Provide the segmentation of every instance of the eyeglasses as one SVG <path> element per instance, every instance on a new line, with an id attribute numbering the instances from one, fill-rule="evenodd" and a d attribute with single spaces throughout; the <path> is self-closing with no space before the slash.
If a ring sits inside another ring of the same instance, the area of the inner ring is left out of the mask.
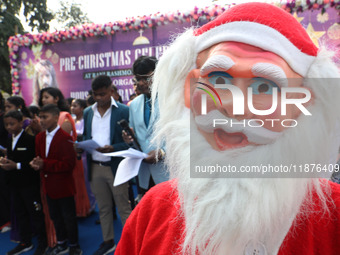
<path id="1" fill-rule="evenodd" d="M 149 74 L 141 75 L 138 74 L 134 76 L 133 81 L 135 83 L 139 82 L 140 81 L 151 81 L 151 79 L 154 73 L 154 70 L 153 72 Z"/>

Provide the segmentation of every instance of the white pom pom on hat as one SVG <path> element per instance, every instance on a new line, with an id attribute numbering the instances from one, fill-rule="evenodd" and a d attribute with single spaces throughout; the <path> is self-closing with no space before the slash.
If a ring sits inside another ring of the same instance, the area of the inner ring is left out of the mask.
<path id="1" fill-rule="evenodd" d="M 239 42 L 251 45 L 276 54 L 285 60 L 294 71 L 300 75 L 305 76 L 318 53 L 318 49 L 312 41 L 306 31 L 298 21 L 289 13 L 273 5 L 264 3 L 253 2 L 237 5 L 229 9 L 212 21 L 195 30 L 193 35 L 197 37 L 196 44 L 196 54 L 218 43 L 229 41 Z"/>

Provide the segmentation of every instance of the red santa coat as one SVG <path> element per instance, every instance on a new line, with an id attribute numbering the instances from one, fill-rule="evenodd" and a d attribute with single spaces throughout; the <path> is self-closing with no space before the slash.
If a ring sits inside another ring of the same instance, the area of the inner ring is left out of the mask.
<path id="1" fill-rule="evenodd" d="M 114 255 L 152 255 L 150 254 L 164 255 L 179 254 L 180 245 L 184 228 L 184 220 L 179 214 L 178 194 L 175 187 L 176 185 L 174 181 L 160 183 L 152 189 L 143 197 L 142 201 L 134 210 L 128 219 L 123 230 L 122 236 Z M 292 226 L 280 248 L 278 255 L 340 255 L 340 185 L 333 183 L 329 183 L 332 190 L 332 197 L 334 204 L 329 202 L 330 214 L 324 214 L 320 213 L 320 205 L 316 200 L 314 213 L 310 214 L 308 218 L 300 219 L 295 221 Z"/>

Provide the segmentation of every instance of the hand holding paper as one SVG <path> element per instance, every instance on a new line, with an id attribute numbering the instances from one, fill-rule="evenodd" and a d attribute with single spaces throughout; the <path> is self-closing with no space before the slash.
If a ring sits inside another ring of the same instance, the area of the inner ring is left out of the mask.
<path id="1" fill-rule="evenodd" d="M 99 145 L 93 140 L 87 140 L 83 141 L 76 143 L 76 146 L 78 149 L 82 149 L 86 151 L 87 152 L 92 154 L 93 151 L 100 147 L 100 145 Z"/>

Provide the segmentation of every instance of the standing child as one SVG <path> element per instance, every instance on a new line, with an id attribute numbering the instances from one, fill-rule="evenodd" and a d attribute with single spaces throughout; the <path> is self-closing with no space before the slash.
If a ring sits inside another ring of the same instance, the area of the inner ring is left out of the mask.
<path id="1" fill-rule="evenodd" d="M 59 127 L 58 122 L 60 111 L 56 105 L 45 105 L 40 111 L 40 119 L 41 125 L 46 131 L 41 132 L 36 136 L 35 145 L 36 156 L 31 162 L 31 166 L 36 170 L 40 170 L 43 188 L 43 191 L 46 195 L 50 216 L 53 222 L 56 231 L 57 241 L 57 245 L 51 250 L 50 254 L 54 255 L 66 253 L 69 249 L 69 255 L 81 255 L 82 251 L 79 246 L 78 241 L 78 229 L 76 215 L 76 210 L 74 198 L 75 192 L 75 186 L 72 172 L 74 168 L 76 159 L 76 154 L 73 146 L 72 137 Z"/>
<path id="2" fill-rule="evenodd" d="M 56 88 L 49 87 L 41 90 L 41 95 L 39 101 L 39 105 L 42 106 L 48 104 L 56 104 L 60 111 L 58 123 L 62 129 L 72 136 L 74 143 L 77 139 L 77 134 L 76 130 L 75 123 L 70 113 L 63 95 L 61 91 Z M 81 159 L 76 161 L 76 164 L 73 172 L 73 176 L 75 180 L 76 195 L 75 196 L 76 209 L 76 213 L 78 217 L 85 217 L 89 215 L 90 209 L 90 204 L 85 184 L 84 173 L 82 161 Z"/>
<path id="3" fill-rule="evenodd" d="M 76 141 L 77 135 L 73 118 L 69 113 L 66 104 L 64 97 L 62 93 L 58 88 L 48 87 L 41 90 L 39 100 L 39 106 L 42 107 L 48 104 L 53 104 L 57 106 L 60 111 L 59 117 L 58 124 L 64 131 L 71 135 L 74 142 Z M 73 172 L 73 177 L 75 181 L 75 187 L 76 191 L 75 195 L 76 213 L 78 217 L 84 217 L 88 215 L 90 209 L 90 205 L 85 184 L 83 168 L 81 160 L 77 160 Z M 56 235 L 54 225 L 50 217 L 48 209 L 46 211 L 47 205 L 46 196 L 42 193 L 42 203 L 46 206 L 44 210 L 46 227 L 47 231 L 48 243 L 50 247 L 54 247 L 56 244 Z M 34 122 L 35 128 L 37 130 L 43 131 L 43 129 L 36 118 L 33 122 Z"/>
<path id="4" fill-rule="evenodd" d="M 23 114 L 16 110 L 7 112 L 4 117 L 4 121 L 5 127 L 11 136 L 8 141 L 7 158 L 1 158 L 0 165 L 6 172 L 6 180 L 11 188 L 13 196 L 13 203 L 14 213 L 17 219 L 19 230 L 20 242 L 17 246 L 7 253 L 7 255 L 15 255 L 32 249 L 33 247 L 31 240 L 32 236 L 32 228 L 31 223 L 33 223 L 38 235 L 38 246 L 34 254 L 39 255 L 43 255 L 47 247 L 46 232 L 45 233 L 44 215 L 42 209 L 40 195 L 40 185 L 39 174 L 30 167 L 29 162 L 34 158 L 35 138 L 24 131 L 23 126 Z"/>
<path id="5" fill-rule="evenodd" d="M 37 134 L 32 130 L 30 125 L 31 121 L 31 115 L 29 111 L 26 106 L 25 102 L 23 98 L 19 96 L 11 96 L 5 100 L 5 113 L 9 112 L 10 111 L 20 111 L 23 115 L 23 123 L 22 127 L 25 131 L 27 133 L 31 135 L 33 135 Z M 18 219 L 16 218 L 16 214 L 13 207 L 14 206 L 13 199 L 13 194 L 11 194 L 10 197 L 11 201 L 10 216 L 10 222 L 11 226 L 10 239 L 15 242 L 19 242 L 21 241 L 20 237 L 20 233 Z M 11 139 L 11 134 L 10 137 Z"/>

